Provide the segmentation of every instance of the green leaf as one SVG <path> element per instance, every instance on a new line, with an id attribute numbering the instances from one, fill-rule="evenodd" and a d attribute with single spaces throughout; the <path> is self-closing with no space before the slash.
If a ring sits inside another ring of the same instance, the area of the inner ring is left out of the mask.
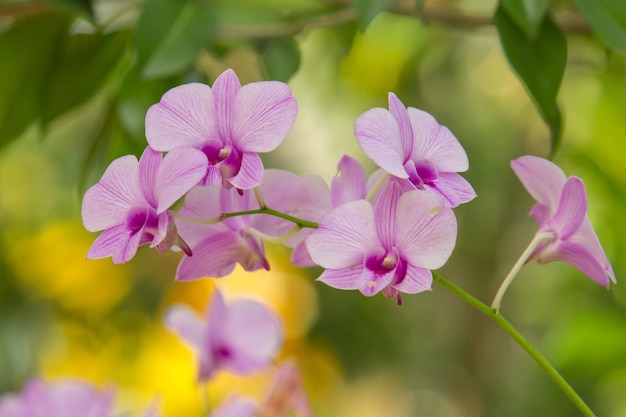
<path id="1" fill-rule="evenodd" d="M 199 53 L 211 40 L 215 23 L 213 8 L 210 1 L 154 0 L 149 0 L 138 22 L 136 42 L 138 61 L 142 76 L 146 78 L 152 78 L 168 76 L 185 70 L 193 63 Z"/>
<path id="2" fill-rule="evenodd" d="M 93 8 L 91 0 L 47 0 L 47 2 L 56 5 L 65 9 L 72 12 L 77 12 L 89 17 L 91 20 L 94 17 Z"/>
<path id="3" fill-rule="evenodd" d="M 65 34 L 71 22 L 70 17 L 56 13 L 44 13 L 34 16 L 18 20 L 12 27 L 0 35 L 0 61 L 2 65 L 2 77 L 0 77 L 0 147 L 4 147 L 14 140 L 36 121 L 40 113 L 41 103 L 41 92 L 44 88 L 46 83 L 52 56 L 58 42 Z"/>
<path id="4" fill-rule="evenodd" d="M 574 0 L 581 12 L 585 17 L 593 30 L 604 43 L 610 48 L 625 56 L 626 54 L 626 1 L 622 0 Z"/>
<path id="5" fill-rule="evenodd" d="M 63 113 L 85 102 L 100 90 L 124 54 L 131 33 L 126 31 L 120 31 L 104 35 L 99 33 L 70 35 L 65 36 L 56 51 L 53 58 L 54 64 L 49 73 L 43 93 L 41 115 L 41 120 L 44 127 L 52 120 Z"/>
<path id="6" fill-rule="evenodd" d="M 540 113 L 550 128 L 553 155 L 558 148 L 562 131 L 560 110 L 557 104 L 557 97 L 565 70 L 567 58 L 567 45 L 565 37 L 547 14 L 544 18 L 535 39 L 529 38 L 515 23 L 501 4 L 494 15 L 494 21 L 505 53 L 509 62 L 528 91 Z"/>
<path id="7" fill-rule="evenodd" d="M 393 0 L 354 0 L 354 7 L 356 8 L 357 16 L 357 20 L 361 31 L 365 31 L 370 22 L 381 12 L 388 8 L 393 2 Z"/>
<path id="8" fill-rule="evenodd" d="M 300 52 L 297 44 L 292 37 L 269 39 L 260 49 L 260 55 L 266 71 L 266 75 L 268 79 L 287 82 L 298 69 L 300 64 Z"/>
<path id="9" fill-rule="evenodd" d="M 500 2 L 510 17 L 514 20 L 518 27 L 524 31 L 529 38 L 535 39 L 548 9 L 548 0 L 501 0 Z"/>

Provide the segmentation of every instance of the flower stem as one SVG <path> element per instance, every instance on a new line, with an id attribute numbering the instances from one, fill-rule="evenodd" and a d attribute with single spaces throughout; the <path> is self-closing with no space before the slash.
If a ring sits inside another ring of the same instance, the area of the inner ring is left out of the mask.
<path id="1" fill-rule="evenodd" d="M 596 417 L 593 412 L 578 394 L 541 353 L 527 340 L 495 309 L 488 306 L 443 277 L 433 272 L 433 279 L 441 285 L 494 321 L 518 343 L 548 375 L 585 417 Z"/>
<path id="2" fill-rule="evenodd" d="M 500 307 L 502 299 L 510 284 L 527 261 L 539 244 L 543 241 L 554 237 L 553 233 L 538 233 L 533 238 L 513 267 L 501 284 L 491 304 L 491 308 L 497 312 Z"/>
<path id="3" fill-rule="evenodd" d="M 318 228 L 318 223 L 301 219 L 273 209 L 266 207 L 265 208 L 235 212 L 225 213 L 221 215 L 221 220 L 232 217 L 254 214 L 266 214 L 285 219 L 292 222 L 301 227 L 306 228 L 311 228 L 315 229 Z"/>

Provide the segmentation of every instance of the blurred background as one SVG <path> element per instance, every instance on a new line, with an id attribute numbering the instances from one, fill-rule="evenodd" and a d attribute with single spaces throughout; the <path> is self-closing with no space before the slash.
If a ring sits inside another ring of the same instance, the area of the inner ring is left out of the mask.
<path id="1" fill-rule="evenodd" d="M 626 204 L 625 67 L 626 7 L 621 1 L 489 1 L 449 0 L 418 1 L 246 0 L 61 0 L 42 2 L 0 1 L 0 392 L 15 392 L 34 374 L 50 379 L 73 376 L 117 386 L 121 410 L 140 410 L 157 395 L 165 416 L 204 416 L 201 389 L 195 386 L 196 362 L 191 352 L 161 326 L 163 313 L 173 302 L 185 302 L 202 311 L 215 284 L 231 296 L 254 296 L 276 309 L 285 321 L 287 340 L 280 359 L 296 359 L 317 416 L 417 416 L 476 417 L 481 416 L 578 415 L 575 408 L 544 373 L 500 328 L 435 282 L 432 292 L 405 297 L 401 308 L 381 295 L 368 299 L 356 291 L 338 291 L 314 281 L 319 271 L 290 267 L 288 253 L 279 247 L 268 247 L 272 271 L 247 273 L 239 269 L 230 277 L 179 284 L 173 280 L 180 253 L 160 254 L 143 246 L 129 264 L 114 265 L 110 259 L 85 261 L 86 252 L 97 235 L 84 231 L 80 215 L 82 194 L 100 178 L 109 162 L 124 154 L 140 155 L 145 145 L 144 112 L 170 88 L 190 80 L 210 83 L 226 68 L 234 68 L 243 84 L 269 78 L 288 82 L 300 106 L 296 124 L 279 150 L 262 156 L 266 166 L 331 178 L 343 153 L 361 159 L 369 173 L 375 169 L 358 147 L 352 131 L 355 118 L 372 107 L 387 107 L 387 92 L 395 92 L 406 105 L 428 111 L 455 134 L 468 153 L 471 168 L 465 175 L 479 196 L 456 210 L 460 229 L 456 249 L 441 274 L 487 304 L 537 229 L 527 214 L 534 203 L 510 170 L 509 161 L 523 155 L 551 156 L 567 173 L 584 179 L 589 199 L 589 215 L 619 281 L 609 292 L 567 264 L 526 265 L 506 295 L 501 311 L 556 367 L 599 416 L 626 417 L 626 290 L 622 281 L 626 267 Z M 515 21 L 515 4 L 537 5 L 540 17 L 527 12 L 539 26 L 520 62 L 510 50 L 505 54 L 507 26 L 490 24 L 495 10 L 504 11 Z M 216 405 L 231 391 L 262 397 L 271 374 L 242 379 L 223 372 L 209 386 L 209 399 Z M 542 31 L 551 24 L 563 34 L 568 49 L 561 73 L 551 79 L 554 43 L 541 42 Z M 537 74 L 555 91 L 552 104 L 532 87 Z"/>

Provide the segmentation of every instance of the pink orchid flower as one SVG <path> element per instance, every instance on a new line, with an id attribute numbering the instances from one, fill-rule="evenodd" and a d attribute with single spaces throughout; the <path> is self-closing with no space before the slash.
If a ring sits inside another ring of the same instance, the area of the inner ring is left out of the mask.
<path id="1" fill-rule="evenodd" d="M 454 207 L 472 200 L 476 195 L 470 184 L 457 173 L 466 171 L 469 165 L 466 153 L 459 142 L 447 128 L 439 124 L 429 113 L 413 108 L 406 108 L 394 93 L 389 93 L 389 109 L 375 108 L 364 113 L 355 122 L 355 135 L 364 153 L 379 166 L 393 176 L 406 180 L 416 189 L 433 191 L 443 197 L 448 207 Z"/>
<path id="2" fill-rule="evenodd" d="M 163 152 L 182 147 L 198 148 L 207 156 L 208 164 L 200 185 L 223 185 L 228 188 L 232 186 L 241 189 L 250 189 L 260 184 L 263 172 L 263 164 L 257 153 L 273 151 L 283 141 L 294 123 L 297 111 L 297 103 L 286 84 L 275 81 L 253 82 L 242 87 L 234 71 L 228 69 L 215 80 L 212 88 L 202 83 L 190 83 L 173 88 L 164 94 L 160 102 L 152 106 L 147 113 L 145 123 L 147 140 L 152 148 Z"/>
<path id="3" fill-rule="evenodd" d="M 88 251 L 87 258 L 96 259 L 111 256 L 114 263 L 124 263 L 134 257 L 139 246 L 147 243 L 161 251 L 165 251 L 172 245 L 178 245 L 184 250 L 189 251 L 184 242 L 179 240 L 171 215 L 168 210 L 175 202 L 186 194 L 204 175 L 206 159 L 203 153 L 193 149 L 178 149 L 169 153 L 163 158 L 161 153 L 147 147 L 138 162 L 134 155 L 124 156 L 113 161 L 107 169 L 98 183 L 91 187 L 83 197 L 82 216 L 84 225 L 87 230 L 93 232 L 104 230 Z"/>
<path id="4" fill-rule="evenodd" d="M 402 292 L 412 294 L 430 289 L 432 278 L 430 270 L 442 267 L 449 257 L 455 245 L 457 228 L 455 216 L 451 209 L 446 207 L 441 197 L 433 193 L 424 193 L 416 190 L 405 192 L 399 184 L 392 182 L 380 195 L 374 207 L 367 200 L 357 200 L 341 205 L 322 218 L 318 228 L 307 237 L 306 244 L 313 261 L 326 269 L 318 279 L 332 287 L 340 289 L 358 289 L 367 297 L 382 291 L 387 298 L 397 297 L 400 305 Z"/>
<path id="5" fill-rule="evenodd" d="M 614 273 L 587 215 L 587 198 L 582 180 L 573 176 L 567 178 L 565 174 L 557 165 L 543 158 L 532 156 L 523 156 L 511 162 L 511 167 L 529 193 L 538 202 L 531 209 L 530 214 L 539 225 L 538 234 L 548 234 L 548 238 L 539 243 L 528 260 L 536 259 L 540 263 L 562 261 L 570 264 L 598 283 L 608 288 L 610 282 L 616 282 Z"/>
<path id="6" fill-rule="evenodd" d="M 239 299 L 227 304 L 219 290 L 215 290 L 209 305 L 206 310 L 204 319 L 185 305 L 174 305 L 167 312 L 164 319 L 166 327 L 179 336 L 198 354 L 200 363 L 198 381 L 207 381 L 221 367 L 239 374 L 247 374 L 262 370 L 268 366 L 279 351 L 283 341 L 283 332 L 280 320 L 272 311 L 259 302 L 249 299 Z"/>
<path id="7" fill-rule="evenodd" d="M 112 387 L 108 386 L 101 390 L 87 382 L 75 379 L 63 379 L 51 383 L 47 383 L 37 377 L 27 382 L 19 395 L 9 394 L 0 397 L 0 417 L 113 417 L 115 393 Z M 140 415 L 143 417 L 157 417 L 155 407 L 151 407 Z"/>

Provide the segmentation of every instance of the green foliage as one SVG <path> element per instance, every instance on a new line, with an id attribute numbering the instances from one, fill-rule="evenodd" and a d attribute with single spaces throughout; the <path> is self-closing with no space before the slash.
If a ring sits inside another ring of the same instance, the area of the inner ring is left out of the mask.
<path id="1" fill-rule="evenodd" d="M 560 144 L 562 129 L 561 113 L 557 104 L 557 97 L 565 70 L 567 59 L 567 45 L 565 37 L 549 16 L 544 16 L 535 39 L 531 38 L 522 30 L 518 26 L 502 5 L 497 10 L 494 16 L 494 22 L 498 31 L 503 48 L 511 65 L 529 92 L 544 119 L 550 127 L 552 154 L 556 152 Z"/>
<path id="2" fill-rule="evenodd" d="M 361 31 L 365 31 L 370 22 L 381 12 L 388 8 L 392 4 L 392 0 L 354 0 L 354 7 L 356 8 L 357 16 L 357 20 L 359 24 Z"/>
<path id="3" fill-rule="evenodd" d="M 92 2 L 91 0 L 46 0 L 50 3 L 71 12 L 76 12 L 91 19 L 95 18 L 94 17 L 94 12 Z"/>
<path id="4" fill-rule="evenodd" d="M 606 45 L 622 55 L 626 55 L 626 2 L 622 0 L 573 0 L 589 23 L 594 31 Z"/>
<path id="5" fill-rule="evenodd" d="M 260 48 L 260 52 L 267 78 L 269 79 L 287 82 L 298 69 L 300 62 L 300 52 L 297 44 L 292 37 L 284 37 L 265 41 Z"/>
<path id="6" fill-rule="evenodd" d="M 537 36 L 545 15 L 548 8 L 548 0 L 502 0 L 501 4 L 509 16 L 514 20 L 518 27 L 524 31 L 529 38 L 535 39 Z"/>

